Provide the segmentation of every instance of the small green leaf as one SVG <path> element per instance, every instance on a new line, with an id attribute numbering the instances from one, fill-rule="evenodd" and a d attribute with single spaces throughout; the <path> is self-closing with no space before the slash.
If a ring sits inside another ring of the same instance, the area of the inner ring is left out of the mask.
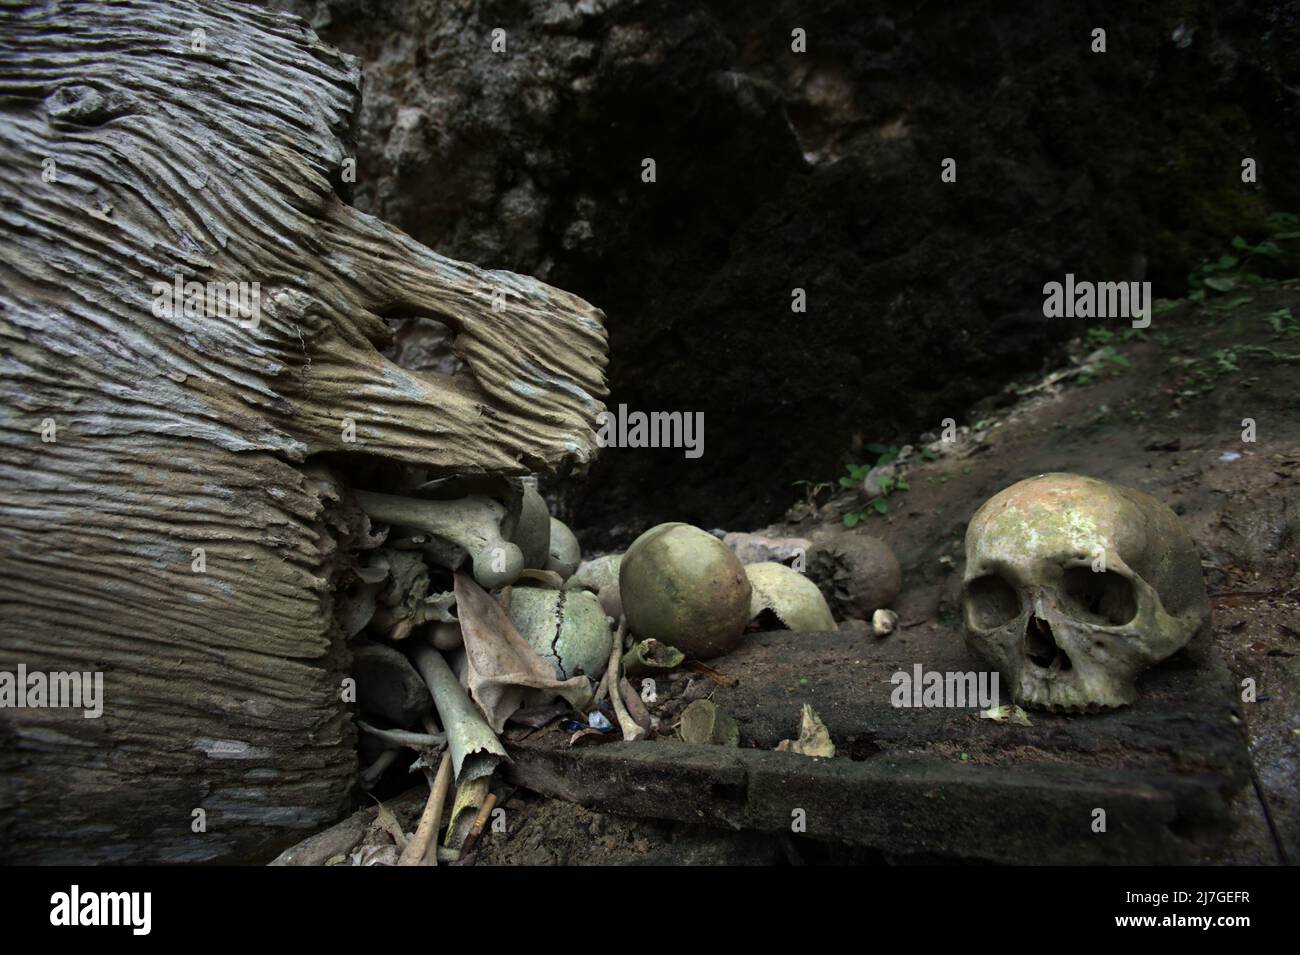
<path id="1" fill-rule="evenodd" d="M 875 510 L 882 515 L 887 513 L 888 507 L 886 501 L 882 498 L 877 498 L 873 503 Z"/>
<path id="2" fill-rule="evenodd" d="M 1215 291 L 1224 292 L 1228 291 L 1235 287 L 1235 281 L 1230 278 L 1214 276 L 1205 279 L 1204 284 Z"/>
<path id="3" fill-rule="evenodd" d="M 1249 244 L 1242 236 L 1235 236 L 1230 245 L 1235 249 L 1240 250 L 1246 250 L 1250 248 Z"/>
<path id="4" fill-rule="evenodd" d="M 857 511 L 847 513 L 844 515 L 842 520 L 845 527 L 850 529 L 856 526 L 862 519 L 862 513 Z"/>
<path id="5" fill-rule="evenodd" d="M 1228 255 L 1223 255 L 1218 261 L 1217 265 L 1220 270 L 1224 270 L 1232 268 L 1237 265 L 1239 260 L 1236 256 Z"/>
<path id="6" fill-rule="evenodd" d="M 854 487 L 856 483 L 855 481 L 848 477 L 840 477 L 837 482 L 842 486 L 847 488 Z"/>

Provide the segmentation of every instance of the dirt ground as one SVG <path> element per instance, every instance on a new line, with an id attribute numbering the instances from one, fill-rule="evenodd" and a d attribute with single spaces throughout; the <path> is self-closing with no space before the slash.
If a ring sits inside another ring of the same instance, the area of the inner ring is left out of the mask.
<path id="1" fill-rule="evenodd" d="M 1157 314 L 1141 336 L 1116 326 L 1078 341 L 1071 364 L 1036 381 L 1019 383 L 970 410 L 955 409 L 951 417 L 969 423 L 952 443 L 935 445 L 935 459 L 912 454 L 907 490 L 890 496 L 888 514 L 867 517 L 855 530 L 888 540 L 903 566 L 904 587 L 895 607 L 905 628 L 889 639 L 907 639 L 907 629 L 928 624 L 960 629 L 959 594 L 966 522 L 983 500 L 1020 478 L 1048 471 L 1074 471 L 1141 488 L 1170 504 L 1187 525 L 1199 547 L 1213 609 L 1213 644 L 1240 688 L 1253 775 L 1231 803 L 1235 829 L 1202 862 L 1274 864 L 1300 861 L 1300 585 L 1300 509 L 1295 492 L 1300 454 L 1300 281 L 1259 286 L 1245 296 L 1223 297 L 1202 305 L 1183 302 Z M 486 833 L 470 861 L 476 864 L 788 864 L 890 861 L 869 851 L 819 843 L 802 837 L 764 835 L 599 813 L 518 789 L 502 792 L 505 832 Z M 807 537 L 862 506 L 852 491 L 827 500 L 800 503 L 768 533 Z M 1243 441 L 1243 419 L 1254 419 L 1256 441 Z M 934 434 L 918 437 L 916 448 L 934 440 Z M 724 673 L 727 657 L 712 661 Z"/>
<path id="2" fill-rule="evenodd" d="M 1004 486 L 1031 474 L 1071 470 L 1143 489 L 1170 504 L 1183 519 L 1199 547 L 1213 609 L 1213 644 L 1239 681 L 1254 680 L 1255 702 L 1243 699 L 1255 781 L 1235 801 L 1240 828 L 1222 861 L 1259 864 L 1300 861 L 1300 592 L 1300 499 L 1296 492 L 1300 455 L 1300 287 L 1295 281 L 1257 287 L 1247 296 L 1226 296 L 1204 306 L 1185 303 L 1156 316 L 1146 334 L 1124 343 L 1121 333 L 1099 347 L 1115 350 L 1102 356 L 1081 342 L 1080 362 L 1034 386 L 1014 388 L 972 413 L 978 424 L 954 454 L 915 469 L 894 513 L 867 526 L 892 544 L 904 567 L 905 586 L 897 607 L 904 621 L 938 616 L 954 621 L 958 612 L 964 526 L 978 504 Z M 1256 441 L 1242 441 L 1244 419 L 1254 419 Z"/>

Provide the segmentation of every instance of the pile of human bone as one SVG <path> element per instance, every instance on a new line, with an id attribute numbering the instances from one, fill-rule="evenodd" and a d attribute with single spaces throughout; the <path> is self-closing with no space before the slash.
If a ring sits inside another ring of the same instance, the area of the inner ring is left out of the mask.
<path id="1" fill-rule="evenodd" d="M 570 747 L 671 736 L 688 742 L 738 745 L 736 721 L 709 701 L 713 687 L 729 679 L 704 662 L 733 650 L 748 632 L 864 630 L 886 637 L 899 624 L 892 603 L 901 585 L 899 564 L 885 543 L 858 530 L 818 534 L 809 539 L 705 531 L 679 522 L 649 528 L 624 552 L 584 557 L 572 530 L 552 516 L 532 479 L 465 477 L 425 482 L 388 493 L 354 491 L 362 532 L 336 602 L 336 615 L 352 643 L 365 789 L 373 789 L 382 777 L 424 770 L 431 790 L 418 829 L 366 862 L 435 863 L 471 847 L 494 808 L 489 781 L 506 756 L 502 735 L 560 726 Z M 1184 646 L 1204 623 L 1207 607 L 1194 546 L 1171 510 L 1146 495 L 1075 475 L 1045 475 L 1015 484 L 986 503 L 969 525 L 963 601 L 968 646 L 999 672 L 1017 704 L 1074 713 L 1133 702 L 1135 675 Z M 781 747 L 808 756 L 833 756 L 835 747 L 816 713 L 805 706 L 799 736 Z"/>
<path id="2" fill-rule="evenodd" d="M 725 715 L 712 712 L 708 691 L 722 676 L 701 661 L 726 653 L 750 630 L 835 631 L 837 615 L 888 632 L 897 620 L 886 608 L 900 590 L 899 565 L 885 543 L 862 534 L 838 534 L 821 541 L 711 533 L 680 522 L 651 527 L 623 553 L 584 557 L 568 526 L 552 516 L 533 479 L 461 477 L 426 482 L 388 492 L 353 491 L 361 526 L 350 567 L 336 593 L 336 617 L 352 643 L 354 688 L 363 763 L 362 788 L 373 789 L 385 775 L 424 770 L 431 779 L 429 821 L 401 852 L 400 861 L 430 863 L 468 841 L 490 812 L 489 778 L 507 755 L 500 739 L 510 727 L 563 726 L 574 746 L 672 736 L 706 742 L 726 737 Z M 442 850 L 433 845 L 453 782 L 456 794 Z"/>

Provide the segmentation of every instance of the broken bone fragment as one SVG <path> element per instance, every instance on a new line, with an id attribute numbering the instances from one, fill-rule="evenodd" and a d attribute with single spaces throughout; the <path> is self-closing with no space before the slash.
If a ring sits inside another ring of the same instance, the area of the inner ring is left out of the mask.
<path id="1" fill-rule="evenodd" d="M 836 750 L 827 728 L 811 705 L 803 704 L 801 708 L 800 732 L 797 740 L 782 740 L 777 747 L 777 751 L 788 752 L 811 757 L 828 758 L 834 757 Z"/>
<path id="2" fill-rule="evenodd" d="M 657 719 L 652 716 L 637 691 L 624 674 L 619 681 L 619 695 L 625 710 L 633 721 L 637 724 L 646 735 L 652 734 L 657 727 Z"/>
<path id="3" fill-rule="evenodd" d="M 823 595 L 815 583 L 802 574 L 783 564 L 772 562 L 746 564 L 745 571 L 752 589 L 750 608 L 750 620 L 758 620 L 766 613 L 772 614 L 781 625 L 793 632 L 833 631 L 838 628 Z"/>
<path id="4" fill-rule="evenodd" d="M 429 567 L 418 552 L 390 546 L 376 552 L 365 572 L 382 574 L 377 604 L 371 616 L 372 627 L 391 640 L 398 641 L 408 638 L 415 628 L 430 621 L 455 622 L 451 609 L 454 605 L 454 594 L 450 592 L 429 593 L 430 585 Z"/>
<path id="5" fill-rule="evenodd" d="M 405 727 L 416 723 L 421 715 L 429 710 L 432 702 L 426 685 L 405 656 L 391 647 L 379 644 L 368 644 L 354 648 L 352 672 L 357 685 L 357 702 L 362 711 L 382 716 L 396 726 Z"/>
<path id="6" fill-rule="evenodd" d="M 556 590 L 537 587 L 515 587 L 511 592 L 508 614 L 511 622 L 542 659 L 550 663 L 561 680 L 581 674 L 591 675 L 600 673 L 607 663 L 613 638 L 606 615 L 595 595 L 585 590 Z"/>
<path id="7" fill-rule="evenodd" d="M 355 491 L 358 503 L 371 518 L 391 525 L 411 528 L 428 533 L 463 548 L 469 555 L 475 580 L 488 590 L 515 582 L 526 565 L 520 546 L 502 537 L 501 522 L 506 512 L 503 504 L 486 497 L 470 496 L 454 500 L 425 500 L 365 491 Z"/>
<path id="8" fill-rule="evenodd" d="M 678 730 L 682 740 L 689 743 L 717 745 L 739 747 L 739 729 L 736 720 L 709 700 L 701 699 L 692 702 L 682 711 Z"/>
<path id="9" fill-rule="evenodd" d="M 1208 624 L 1209 606 L 1196 545 L 1171 508 L 1142 492 L 1075 474 L 1051 473 L 1021 481 L 999 492 L 982 505 L 968 525 L 962 600 L 966 640 L 971 649 L 999 672 L 1014 701 L 1024 706 L 1071 712 L 1118 707 L 1135 701 L 1137 675 L 1186 646 Z"/>
<path id="10" fill-rule="evenodd" d="M 444 729 L 457 784 L 490 775 L 501 761 L 509 759 L 497 737 L 441 654 L 430 646 L 413 641 L 412 661 L 426 684 Z"/>
<path id="11" fill-rule="evenodd" d="M 623 554 L 609 554 L 581 563 L 566 583 L 566 589 L 585 589 L 596 593 L 606 614 L 616 620 L 624 615 L 619 585 L 619 577 Z"/>
<path id="12" fill-rule="evenodd" d="M 880 608 L 873 613 L 871 621 L 871 630 L 876 637 L 885 637 L 897 630 L 899 618 L 897 613 L 887 608 Z"/>
<path id="13" fill-rule="evenodd" d="M 696 527 L 681 523 L 666 523 L 650 529 L 635 540 L 622 559 L 619 576 L 619 589 L 629 628 L 637 639 L 654 638 L 677 648 L 690 657 L 703 660 L 725 653 L 736 645 L 748 624 L 752 589 L 739 558 L 716 537 Z"/>
<path id="14" fill-rule="evenodd" d="M 550 537 L 548 557 L 544 569 L 558 574 L 562 580 L 567 580 L 575 573 L 581 562 L 581 547 L 576 537 L 566 524 L 553 517 L 550 520 Z"/>
<path id="15" fill-rule="evenodd" d="M 677 649 L 652 638 L 638 641 L 623 654 L 621 666 L 628 678 L 638 678 L 649 674 L 668 672 L 682 665 L 685 659 L 684 654 Z"/>
<path id="16" fill-rule="evenodd" d="M 901 568 L 889 545 L 881 540 L 858 531 L 839 531 L 820 540 L 809 550 L 807 557 L 807 575 L 818 584 L 836 618 L 853 618 L 869 620 L 876 609 L 887 607 L 895 600 L 901 590 Z"/>

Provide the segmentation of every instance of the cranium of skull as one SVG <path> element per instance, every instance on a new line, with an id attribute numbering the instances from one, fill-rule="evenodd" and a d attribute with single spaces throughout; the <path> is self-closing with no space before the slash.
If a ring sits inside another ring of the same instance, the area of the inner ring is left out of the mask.
<path id="1" fill-rule="evenodd" d="M 1137 675 L 1185 646 L 1208 623 L 1209 608 L 1196 547 L 1171 508 L 1144 493 L 1074 474 L 1051 473 L 1020 481 L 991 498 L 974 514 L 967 531 L 963 606 L 967 645 L 998 671 L 1018 704 L 1052 710 L 1081 711 L 1123 706 L 1135 700 Z"/>

